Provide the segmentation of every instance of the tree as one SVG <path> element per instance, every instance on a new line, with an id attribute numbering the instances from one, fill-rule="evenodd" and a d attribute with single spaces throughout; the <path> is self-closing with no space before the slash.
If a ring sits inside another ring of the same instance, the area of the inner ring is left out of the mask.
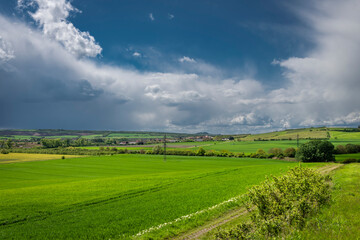
<path id="1" fill-rule="evenodd" d="M 268 150 L 269 155 L 270 154 L 272 154 L 277 157 L 278 157 L 284 154 L 283 153 L 283 152 L 281 148 L 272 148 Z"/>
<path id="2" fill-rule="evenodd" d="M 163 154 L 163 150 L 164 151 L 162 147 L 158 145 L 157 145 L 155 146 L 154 146 L 152 150 L 154 154 Z"/>
<path id="3" fill-rule="evenodd" d="M 295 157 L 296 153 L 296 152 L 295 148 L 290 147 L 290 148 L 285 149 L 284 151 L 284 155 L 287 157 L 291 157 L 291 158 Z"/>
<path id="4" fill-rule="evenodd" d="M 197 151 L 196 154 L 198 156 L 204 156 L 206 152 L 201 146 Z"/>
<path id="5" fill-rule="evenodd" d="M 333 157 L 334 150 L 334 146 L 331 142 L 324 140 L 325 141 L 317 140 L 313 140 L 303 144 L 302 144 L 296 154 L 296 158 L 300 161 L 307 162 L 325 162 L 334 161 L 334 155 Z"/>

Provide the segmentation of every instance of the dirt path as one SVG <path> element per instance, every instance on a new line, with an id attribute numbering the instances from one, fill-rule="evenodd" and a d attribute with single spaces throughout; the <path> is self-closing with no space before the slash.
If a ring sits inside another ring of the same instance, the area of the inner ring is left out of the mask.
<path id="1" fill-rule="evenodd" d="M 318 169 L 317 169 L 320 173 L 326 175 L 324 174 L 328 174 L 332 171 L 333 171 L 338 168 L 344 165 L 342 164 L 336 164 L 332 165 L 327 165 Z"/>
<path id="2" fill-rule="evenodd" d="M 189 240 L 200 239 L 206 234 L 214 229 L 227 223 L 237 218 L 242 215 L 246 214 L 247 210 L 244 207 L 234 210 L 227 214 L 213 221 L 193 230 L 172 239 L 179 240 Z M 327 165 L 317 169 L 321 174 L 327 174 L 344 165 L 342 164 L 336 164 L 332 165 Z"/>
<path id="3" fill-rule="evenodd" d="M 231 221 L 237 218 L 242 215 L 246 214 L 247 210 L 244 207 L 234 210 L 227 214 L 207 224 L 196 229 L 172 239 L 179 240 L 186 240 L 199 239 L 207 233 L 214 229 Z"/>

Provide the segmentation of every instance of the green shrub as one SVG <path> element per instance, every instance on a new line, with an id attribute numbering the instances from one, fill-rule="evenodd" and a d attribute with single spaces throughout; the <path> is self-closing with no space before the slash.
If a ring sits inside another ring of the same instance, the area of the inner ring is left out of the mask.
<path id="1" fill-rule="evenodd" d="M 313 140 L 301 145 L 299 149 L 296 153 L 296 157 L 299 161 L 308 162 L 325 162 L 334 161 L 335 159 L 333 155 L 334 150 L 334 146 L 331 142 L 324 140 L 325 141 L 317 140 Z"/>
<path id="2" fill-rule="evenodd" d="M 353 163 L 360 162 L 360 159 L 348 158 L 344 160 L 340 163 L 346 164 L 351 163 Z"/>
<path id="3" fill-rule="evenodd" d="M 280 154 L 283 154 L 283 152 L 281 148 L 272 148 L 268 150 L 269 155 L 270 154 L 273 154 L 274 156 L 279 157 Z"/>
<path id="4" fill-rule="evenodd" d="M 347 152 L 346 148 L 342 145 L 337 145 L 335 148 L 334 153 L 337 154 L 346 154 Z"/>
<path id="5" fill-rule="evenodd" d="M 277 236 L 282 233 L 285 234 L 295 229 L 302 229 L 305 225 L 306 219 L 310 216 L 316 214 L 322 206 L 328 204 L 331 198 L 330 191 L 330 185 L 324 176 L 312 169 L 297 167 L 288 171 L 286 175 L 269 179 L 260 185 L 252 187 L 247 194 L 247 208 L 251 216 L 251 222 L 241 224 L 229 231 L 221 231 L 215 234 L 216 239 L 269 239 Z"/>
<path id="6" fill-rule="evenodd" d="M 201 146 L 196 152 L 196 156 L 204 156 L 206 152 Z"/>
<path id="7" fill-rule="evenodd" d="M 286 148 L 284 151 L 284 155 L 285 157 L 289 157 L 291 158 L 295 157 L 296 153 L 296 152 L 295 148 L 289 147 L 291 148 Z"/>
<path id="8" fill-rule="evenodd" d="M 9 151 L 5 149 L 1 149 L 0 153 L 3 154 L 8 154 L 9 152 Z"/>

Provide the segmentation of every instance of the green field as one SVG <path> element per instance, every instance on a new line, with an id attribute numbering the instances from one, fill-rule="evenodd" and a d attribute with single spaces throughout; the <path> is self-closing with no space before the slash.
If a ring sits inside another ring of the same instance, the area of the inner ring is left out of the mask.
<path id="1" fill-rule="evenodd" d="M 239 141 L 241 142 L 233 141 L 221 142 L 207 143 L 209 144 L 202 147 L 206 150 L 214 150 L 219 151 L 224 150 L 234 152 L 255 153 L 258 149 L 262 149 L 266 151 L 272 148 L 281 148 L 284 150 L 290 147 L 297 148 L 297 140 L 282 140 L 280 141 Z M 349 143 L 356 144 L 360 144 L 360 139 L 352 139 L 354 140 L 348 139 L 350 140 L 329 140 L 335 145 L 345 145 Z M 310 140 L 299 140 L 299 146 L 304 143 L 308 142 Z"/>
<path id="2" fill-rule="evenodd" d="M 341 154 L 335 155 L 335 156 L 336 161 L 340 161 L 339 162 L 346 160 L 344 159 L 360 159 L 360 153 L 355 153 L 353 154 Z"/>
<path id="3" fill-rule="evenodd" d="M 141 231 L 212 206 L 236 196 L 243 194 L 249 186 L 256 184 L 264 180 L 265 175 L 282 173 L 290 167 L 298 163 L 275 160 L 199 157 L 190 157 L 168 156 L 167 161 L 163 161 L 162 156 L 135 155 L 115 155 L 111 156 L 90 157 L 45 161 L 14 163 L 0 165 L 0 239 L 127 239 L 131 236 Z M 307 164 L 308 167 L 316 164 Z"/>

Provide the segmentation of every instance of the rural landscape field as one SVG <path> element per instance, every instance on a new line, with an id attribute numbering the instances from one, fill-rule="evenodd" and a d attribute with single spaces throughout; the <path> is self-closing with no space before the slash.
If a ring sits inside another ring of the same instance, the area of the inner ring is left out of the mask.
<path id="1" fill-rule="evenodd" d="M 360 142 L 357 129 L 333 129 L 314 128 L 314 129 L 290 130 L 270 134 L 248 135 L 222 140 L 213 140 L 197 142 L 191 140 L 194 136 L 183 142 L 167 143 L 167 152 L 183 150 L 179 155 L 166 155 L 162 153 L 148 152 L 158 147 L 164 148 L 164 142 L 150 143 L 144 145 L 106 146 L 60 147 L 52 148 L 41 146 L 23 149 L 25 136 L 2 141 L 2 149 L 9 151 L 0 155 L 0 194 L 2 200 L 0 204 L 0 239 L 7 239 L 141 239 L 194 238 L 215 239 L 214 234 L 221 229 L 230 229 L 248 218 L 247 214 L 242 214 L 236 218 L 230 217 L 244 208 L 244 200 L 249 187 L 262 183 L 268 176 L 280 176 L 290 169 L 299 166 L 299 162 L 293 158 L 252 156 L 261 148 L 267 153 L 274 149 L 296 148 L 312 139 L 327 137 L 336 146 L 340 145 L 357 146 Z M 335 162 L 302 162 L 300 167 L 317 169 L 343 182 L 342 171 L 354 169 L 355 173 L 353 181 L 341 183 L 344 188 L 358 180 L 357 163 L 348 165 L 340 164 L 347 159 L 360 159 L 359 153 L 335 154 Z M 286 135 L 294 131 L 300 136 L 307 138 L 289 140 Z M 77 149 L 88 151 L 86 155 L 66 154 L 66 149 L 72 152 Z M 262 139 L 266 136 L 273 137 L 273 135 L 285 135 L 288 140 Z M 190 232 L 199 231 L 209 225 L 213 226 L 192 238 Z M 55 154 L 58 148 L 64 149 L 65 154 Z M 207 156 L 212 152 L 222 154 L 222 156 Z M 58 139 L 54 136 L 53 142 L 66 140 L 67 138 Z M 47 149 L 47 154 L 33 153 Z M 139 132 L 132 137 L 136 139 L 143 134 Z M 8 142 L 12 142 L 12 148 L 5 147 Z M 199 156 L 199 149 L 204 149 L 204 153 Z M 358 193 L 354 192 L 354 198 L 359 199 Z M 129 149 L 128 152 L 118 152 L 122 149 Z M 183 156 L 183 152 L 195 154 Z M 217 223 L 224 218 L 224 224 Z M 76 143 L 76 138 L 69 143 Z M 149 136 L 145 132 L 144 139 Z M 141 149 L 148 151 L 140 153 Z M 98 155 L 99 151 L 105 154 Z"/>
<path id="2" fill-rule="evenodd" d="M 360 0 L 292 0 L 229 0 L 225 1 L 207 0 L 8 0 L 0 2 L 0 240 L 199 240 L 309 240 L 360 240 Z"/>

